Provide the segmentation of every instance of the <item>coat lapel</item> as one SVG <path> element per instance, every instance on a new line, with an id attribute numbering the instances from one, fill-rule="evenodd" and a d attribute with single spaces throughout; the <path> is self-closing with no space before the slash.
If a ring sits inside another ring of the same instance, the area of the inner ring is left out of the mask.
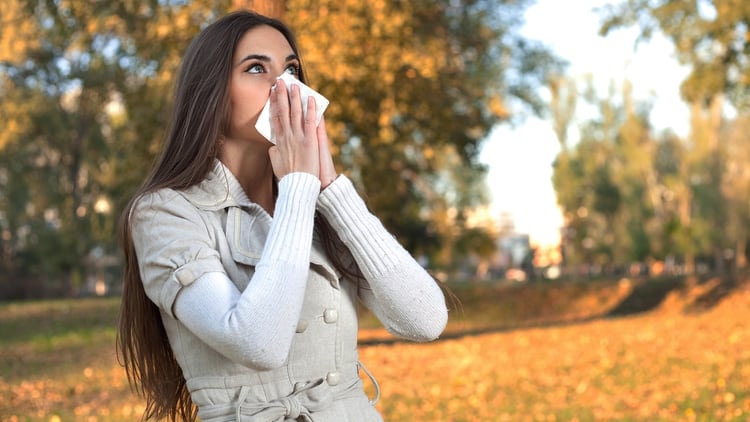
<path id="1" fill-rule="evenodd" d="M 248 199 L 237 182 L 228 170 L 217 160 L 215 167 L 202 182 L 183 191 L 183 195 L 197 207 L 206 211 L 221 212 L 226 209 L 226 217 L 225 234 L 232 258 L 235 262 L 253 267 L 257 265 L 261 257 L 270 229 L 272 218 L 259 206 Z M 321 242 L 314 235 L 310 259 L 311 269 L 328 279 L 334 288 L 339 289 L 339 280 L 342 275 L 332 264 L 326 256 Z"/>

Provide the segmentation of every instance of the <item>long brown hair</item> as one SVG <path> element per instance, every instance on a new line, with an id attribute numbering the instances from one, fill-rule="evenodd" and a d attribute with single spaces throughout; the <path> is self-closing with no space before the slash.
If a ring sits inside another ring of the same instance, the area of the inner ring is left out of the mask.
<path id="1" fill-rule="evenodd" d="M 194 420 L 198 411 L 190 398 L 182 371 L 174 357 L 163 324 L 158 307 L 146 297 L 130 231 L 130 213 L 135 202 L 142 194 L 163 188 L 184 189 L 202 181 L 211 169 L 218 152 L 217 143 L 228 126 L 230 111 L 228 96 L 232 58 L 238 42 L 248 30 L 261 25 L 268 25 L 282 33 L 298 56 L 298 48 L 291 30 L 280 21 L 248 11 L 239 11 L 227 15 L 203 29 L 190 44 L 184 56 L 175 88 L 174 107 L 164 146 L 154 168 L 124 210 L 119 225 L 120 240 L 124 255 L 123 290 L 117 338 L 118 359 L 125 368 L 129 381 L 134 390 L 147 399 L 143 419 Z M 334 265 L 345 274 L 356 275 L 342 265 L 339 258 L 341 245 L 325 220 L 317 216 L 316 228 Z M 304 82 L 304 71 L 300 68 L 299 78 Z"/>

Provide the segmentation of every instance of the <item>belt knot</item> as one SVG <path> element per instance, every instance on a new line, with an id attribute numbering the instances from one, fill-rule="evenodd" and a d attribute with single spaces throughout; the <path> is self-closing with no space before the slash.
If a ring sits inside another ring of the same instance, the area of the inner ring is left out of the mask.
<path id="1" fill-rule="evenodd" d="M 300 402 L 297 400 L 296 396 L 292 396 L 288 397 L 284 397 L 277 400 L 283 405 L 285 409 L 285 418 L 292 419 L 296 419 L 300 417 L 302 407 Z"/>
<path id="2" fill-rule="evenodd" d="M 333 392 L 323 378 L 296 387 L 289 396 L 283 397 L 264 403 L 245 402 L 250 391 L 248 387 L 242 387 L 236 412 L 237 421 L 271 421 L 276 422 L 295 421 L 302 417 L 304 421 L 312 421 L 312 414 L 329 406 L 334 399 Z"/>

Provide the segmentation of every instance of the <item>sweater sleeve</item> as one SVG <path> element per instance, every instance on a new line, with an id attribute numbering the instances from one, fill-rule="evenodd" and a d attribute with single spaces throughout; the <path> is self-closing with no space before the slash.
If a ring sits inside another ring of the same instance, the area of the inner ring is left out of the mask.
<path id="1" fill-rule="evenodd" d="M 286 360 L 301 310 L 308 273 L 316 198 L 320 189 L 319 181 L 314 176 L 301 173 L 292 173 L 279 181 L 279 194 L 269 234 L 255 272 L 244 291 L 240 292 L 222 270 L 206 271 L 196 275 L 195 280 L 181 288 L 174 301 L 173 308 L 174 316 L 199 338 L 233 361 L 251 367 L 263 370 L 281 366 Z M 181 238 L 200 231 L 165 231 L 177 241 L 192 241 Z M 168 230 L 170 219 L 185 219 L 173 214 L 159 219 L 160 230 Z M 147 228 L 134 231 L 134 244 L 145 244 L 155 238 L 136 239 L 135 233 L 150 233 Z M 193 243 L 207 243 L 194 238 Z"/>
<path id="2" fill-rule="evenodd" d="M 343 242 L 348 247 L 369 285 L 369 289 L 362 289 L 360 294 L 363 302 L 379 319 L 388 330 L 395 335 L 417 341 L 428 341 L 437 338 L 446 327 L 448 315 L 444 295 L 436 282 L 384 227 L 378 218 L 371 214 L 349 179 L 342 175 L 320 193 L 316 207 L 326 218 Z"/>

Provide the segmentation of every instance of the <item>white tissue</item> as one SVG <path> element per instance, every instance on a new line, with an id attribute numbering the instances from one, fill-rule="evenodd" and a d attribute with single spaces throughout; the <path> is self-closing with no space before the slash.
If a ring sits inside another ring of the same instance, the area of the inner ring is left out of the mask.
<path id="1" fill-rule="evenodd" d="M 285 82 L 288 92 L 291 93 L 291 88 L 293 84 L 299 86 L 303 108 L 302 106 L 303 113 L 306 117 L 307 111 L 307 101 L 310 96 L 314 97 L 316 104 L 316 125 L 319 124 L 325 110 L 329 104 L 329 100 L 288 73 L 284 73 L 276 79 L 281 79 Z M 270 118 L 270 97 L 259 116 L 255 126 L 259 133 L 272 143 L 276 145 L 275 135 L 273 131 Z M 275 84 L 271 91 L 273 92 L 275 88 Z"/>

